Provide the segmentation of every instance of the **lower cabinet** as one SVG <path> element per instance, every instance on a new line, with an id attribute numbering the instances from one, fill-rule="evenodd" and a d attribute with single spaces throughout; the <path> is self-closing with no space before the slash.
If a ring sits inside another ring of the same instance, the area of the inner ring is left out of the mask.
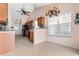
<path id="1" fill-rule="evenodd" d="M 0 33 L 0 55 L 2 55 L 14 50 L 15 48 L 15 31 L 3 31 L 1 32 Z"/>
<path id="2" fill-rule="evenodd" d="M 26 37 L 28 37 L 28 40 L 33 43 L 34 41 L 33 42 L 34 38 L 34 32 L 32 31 L 26 31 Z"/>
<path id="3" fill-rule="evenodd" d="M 31 41 L 33 44 L 34 40 L 34 32 L 32 31 L 30 31 L 30 34 L 29 41 Z"/>
<path id="4" fill-rule="evenodd" d="M 28 31 L 30 30 L 26 31 L 26 37 L 28 37 L 29 39 L 30 35 L 30 31 Z"/>

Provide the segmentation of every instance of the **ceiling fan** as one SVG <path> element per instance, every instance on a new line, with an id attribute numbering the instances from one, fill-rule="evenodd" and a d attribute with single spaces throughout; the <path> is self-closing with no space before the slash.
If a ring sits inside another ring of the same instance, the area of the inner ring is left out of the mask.
<path id="1" fill-rule="evenodd" d="M 22 14 L 20 15 L 25 15 L 30 16 L 30 12 L 25 10 L 25 7 L 23 3 L 23 8 L 21 8 L 21 9 L 16 11 L 16 12 L 20 12 Z"/>

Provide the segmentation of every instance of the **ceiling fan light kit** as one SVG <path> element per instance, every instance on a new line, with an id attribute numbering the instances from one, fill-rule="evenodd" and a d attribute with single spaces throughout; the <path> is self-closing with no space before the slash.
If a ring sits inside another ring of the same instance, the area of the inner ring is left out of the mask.
<path id="1" fill-rule="evenodd" d="M 22 11 L 21 15 L 25 15 L 29 16 L 30 12 L 26 11 L 23 9 L 20 10 Z"/>
<path id="2" fill-rule="evenodd" d="M 30 14 L 32 11 L 34 7 L 33 8 L 33 4 L 27 4 L 23 3 L 22 5 L 24 6 L 22 7 L 18 10 L 15 11 L 18 12 L 22 15 L 25 15 L 30 16 Z"/>

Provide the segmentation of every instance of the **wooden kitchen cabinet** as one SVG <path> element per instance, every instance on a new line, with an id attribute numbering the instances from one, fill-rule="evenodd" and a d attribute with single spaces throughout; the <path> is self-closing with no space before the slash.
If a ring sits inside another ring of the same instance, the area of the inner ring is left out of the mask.
<path id="1" fill-rule="evenodd" d="M 37 17 L 38 25 L 38 26 L 43 27 L 44 27 L 45 23 L 45 17 L 39 17 L 38 19 Z"/>
<path id="2" fill-rule="evenodd" d="M 30 31 L 30 34 L 29 41 L 33 43 L 34 39 L 34 32 L 32 31 Z"/>
<path id="3" fill-rule="evenodd" d="M 29 21 L 25 23 L 29 28 L 32 28 L 33 24 L 33 20 Z"/>
<path id="4" fill-rule="evenodd" d="M 28 30 L 30 31 L 26 31 L 26 36 L 31 43 L 35 42 L 34 41 L 34 34 L 33 30 Z"/>
<path id="5" fill-rule="evenodd" d="M 27 32 L 26 30 L 26 37 L 28 37 L 29 39 L 30 35 L 29 29 Z"/>
<path id="6" fill-rule="evenodd" d="M 6 22 L 8 15 L 8 4 L 6 3 L 0 3 L 0 22 Z"/>

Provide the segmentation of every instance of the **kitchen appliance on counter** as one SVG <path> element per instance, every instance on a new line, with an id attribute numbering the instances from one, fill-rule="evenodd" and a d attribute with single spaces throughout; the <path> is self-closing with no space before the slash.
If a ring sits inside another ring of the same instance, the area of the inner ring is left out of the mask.
<path id="1" fill-rule="evenodd" d="M 8 22 L 8 18 L 6 18 L 6 21 L 0 21 L 0 31 L 6 31 L 7 24 Z"/>
<path id="2" fill-rule="evenodd" d="M 0 31 L 6 31 L 6 26 L 0 25 Z"/>

